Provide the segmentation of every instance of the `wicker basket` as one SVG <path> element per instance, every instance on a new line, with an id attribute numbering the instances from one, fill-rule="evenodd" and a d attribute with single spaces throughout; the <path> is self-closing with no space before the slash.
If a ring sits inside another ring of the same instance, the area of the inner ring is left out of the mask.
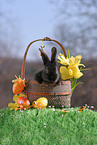
<path id="1" fill-rule="evenodd" d="M 70 107 L 71 105 L 71 85 L 70 81 L 62 81 L 58 84 L 46 84 L 44 83 L 40 84 L 35 81 L 31 80 L 29 80 L 29 82 L 28 80 L 25 88 L 23 92 L 28 96 L 28 98 L 31 102 L 36 100 L 41 97 L 46 97 L 48 100 L 48 106 L 53 106 L 57 108 L 66 107 Z M 28 46 L 25 53 L 23 62 L 22 67 L 21 74 L 21 78 L 25 78 L 25 63 L 27 54 L 30 47 L 34 42 L 41 41 L 53 41 L 60 45 L 60 46 L 62 49 L 65 56 L 66 58 L 66 53 L 64 48 L 58 41 L 51 39 L 47 37 L 43 38 L 45 39 L 39 39 L 31 42 Z"/>

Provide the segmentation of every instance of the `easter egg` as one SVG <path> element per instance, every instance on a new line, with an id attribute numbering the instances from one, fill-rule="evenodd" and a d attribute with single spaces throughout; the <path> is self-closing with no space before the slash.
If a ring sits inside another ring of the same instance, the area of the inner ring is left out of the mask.
<path id="1" fill-rule="evenodd" d="M 25 82 L 25 80 L 20 78 L 19 76 L 19 79 L 16 75 L 15 77 L 18 79 L 11 81 L 14 82 L 13 87 L 12 89 L 14 94 L 18 94 L 21 93 L 24 89 L 26 80 Z"/>
<path id="2" fill-rule="evenodd" d="M 22 109 L 26 108 L 30 106 L 30 102 L 27 98 L 23 97 L 21 97 L 18 99 L 18 103 L 21 109 Z"/>
<path id="3" fill-rule="evenodd" d="M 32 103 L 32 107 L 37 109 L 41 109 L 45 108 L 48 104 L 48 100 L 44 97 L 42 97 Z"/>

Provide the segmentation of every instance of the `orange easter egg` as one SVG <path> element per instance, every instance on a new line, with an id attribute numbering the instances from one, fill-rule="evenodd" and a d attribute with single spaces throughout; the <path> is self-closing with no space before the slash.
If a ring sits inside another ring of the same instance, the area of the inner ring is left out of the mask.
<path id="1" fill-rule="evenodd" d="M 24 89 L 26 80 L 25 82 L 25 80 L 20 78 L 19 76 L 19 79 L 16 75 L 16 78 L 18 79 L 11 81 L 14 82 L 13 87 L 12 89 L 14 94 L 18 94 L 22 92 Z"/>

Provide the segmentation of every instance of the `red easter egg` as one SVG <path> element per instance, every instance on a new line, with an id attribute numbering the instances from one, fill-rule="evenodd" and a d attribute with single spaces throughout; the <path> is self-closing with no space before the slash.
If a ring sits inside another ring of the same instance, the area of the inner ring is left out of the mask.
<path id="1" fill-rule="evenodd" d="M 22 105 L 22 109 L 27 107 L 30 106 L 30 102 L 27 98 L 23 97 L 20 97 L 18 100 L 18 104 L 19 104 L 21 108 Z"/>

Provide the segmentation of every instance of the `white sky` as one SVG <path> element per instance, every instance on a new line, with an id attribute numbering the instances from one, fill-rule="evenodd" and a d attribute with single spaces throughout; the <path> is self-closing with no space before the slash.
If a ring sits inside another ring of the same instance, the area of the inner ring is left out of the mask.
<path id="1" fill-rule="evenodd" d="M 76 33 L 81 34 L 76 30 L 80 30 L 80 26 L 83 27 L 87 27 L 87 25 L 92 25 L 92 21 L 82 18 L 79 22 L 79 17 L 76 17 L 75 13 L 79 12 L 79 11 L 78 7 L 74 7 L 76 6 L 71 3 L 71 0 L 67 0 L 69 1 L 67 6 L 62 7 L 62 0 L 58 1 L 59 0 L 55 0 L 55 1 L 54 5 L 48 2 L 52 2 L 52 0 L 0 0 L 0 12 L 4 12 L 4 16 L 3 19 L 0 19 L 0 23 L 2 20 L 3 22 L 2 28 L 0 24 L 0 35 L 2 30 L 6 32 L 1 33 L 4 35 L 1 35 L 3 40 L 7 42 L 7 47 L 12 50 L 16 49 L 19 50 L 17 56 L 23 58 L 24 53 L 27 46 L 31 41 L 41 38 L 48 37 L 55 39 L 58 39 L 55 35 L 57 31 L 57 27 L 56 26 L 58 23 L 61 24 L 63 23 L 65 27 L 68 26 L 67 33 L 67 34 Z M 33 46 L 34 49 L 30 49 L 32 50 L 29 54 L 29 59 L 36 58 L 37 60 L 36 53 L 38 56 L 39 51 L 38 48 L 39 48 L 41 44 Z M 81 50 L 82 49 L 88 49 L 88 45 L 91 48 L 96 46 L 96 42 L 92 41 L 92 43 L 89 41 L 84 47 L 82 44 L 84 43 L 80 42 L 81 46 L 77 45 L 77 49 Z M 90 37 L 92 33 L 96 35 L 96 31 L 93 32 L 89 31 L 90 32 L 86 34 Z M 64 11 L 64 7 L 66 12 L 65 11 L 66 15 L 62 14 L 62 12 L 59 16 L 58 14 L 60 11 Z M 16 51 L 12 52 L 16 57 Z M 60 39 L 60 35 L 57 35 L 59 39 Z M 68 14 L 70 14 L 70 17 L 68 17 Z M 81 9 L 82 7 L 84 11 L 84 9 L 82 6 Z M 6 20 L 7 17 L 8 20 Z M 62 41 L 61 40 L 57 40 L 60 41 Z M 5 21 L 4 20 L 5 17 Z"/>
<path id="2" fill-rule="evenodd" d="M 10 17 L 10 23 L 12 20 L 13 26 L 14 24 L 13 30 L 17 37 L 20 37 L 17 39 L 21 39 L 19 41 L 21 40 L 21 44 L 22 44 L 24 48 L 23 50 L 25 50 L 25 49 L 29 43 L 33 40 L 46 37 L 46 36 L 52 38 L 53 36 L 53 30 L 55 22 L 55 18 L 54 20 L 55 14 L 55 8 L 52 7 L 54 6 L 49 3 L 49 0 L 13 0 L 9 0 L 9 4 L 6 0 L 2 2 L 2 9 L 5 15 L 9 17 L 8 18 Z M 15 34 L 10 34 L 14 37 Z M 9 39 L 12 39 L 11 36 L 10 37 Z M 6 27 L 8 24 L 5 25 L 5 26 Z M 10 32 L 10 30 L 6 30 Z M 11 44 L 11 40 L 9 40 L 10 42 Z M 10 48 L 10 43 L 9 46 Z M 21 52 L 20 54 L 22 55 Z M 24 52 L 23 53 L 24 55 Z"/>
<path id="3" fill-rule="evenodd" d="M 53 15 L 54 17 L 53 13 L 53 9 L 52 9 L 50 4 L 45 0 L 16 0 L 13 8 L 14 14 L 15 16 L 19 18 L 20 26 L 21 30 L 22 29 L 24 36 L 27 41 L 39 38 L 40 37 L 44 37 L 49 35 L 53 35 L 50 33 L 52 33 Z"/>

